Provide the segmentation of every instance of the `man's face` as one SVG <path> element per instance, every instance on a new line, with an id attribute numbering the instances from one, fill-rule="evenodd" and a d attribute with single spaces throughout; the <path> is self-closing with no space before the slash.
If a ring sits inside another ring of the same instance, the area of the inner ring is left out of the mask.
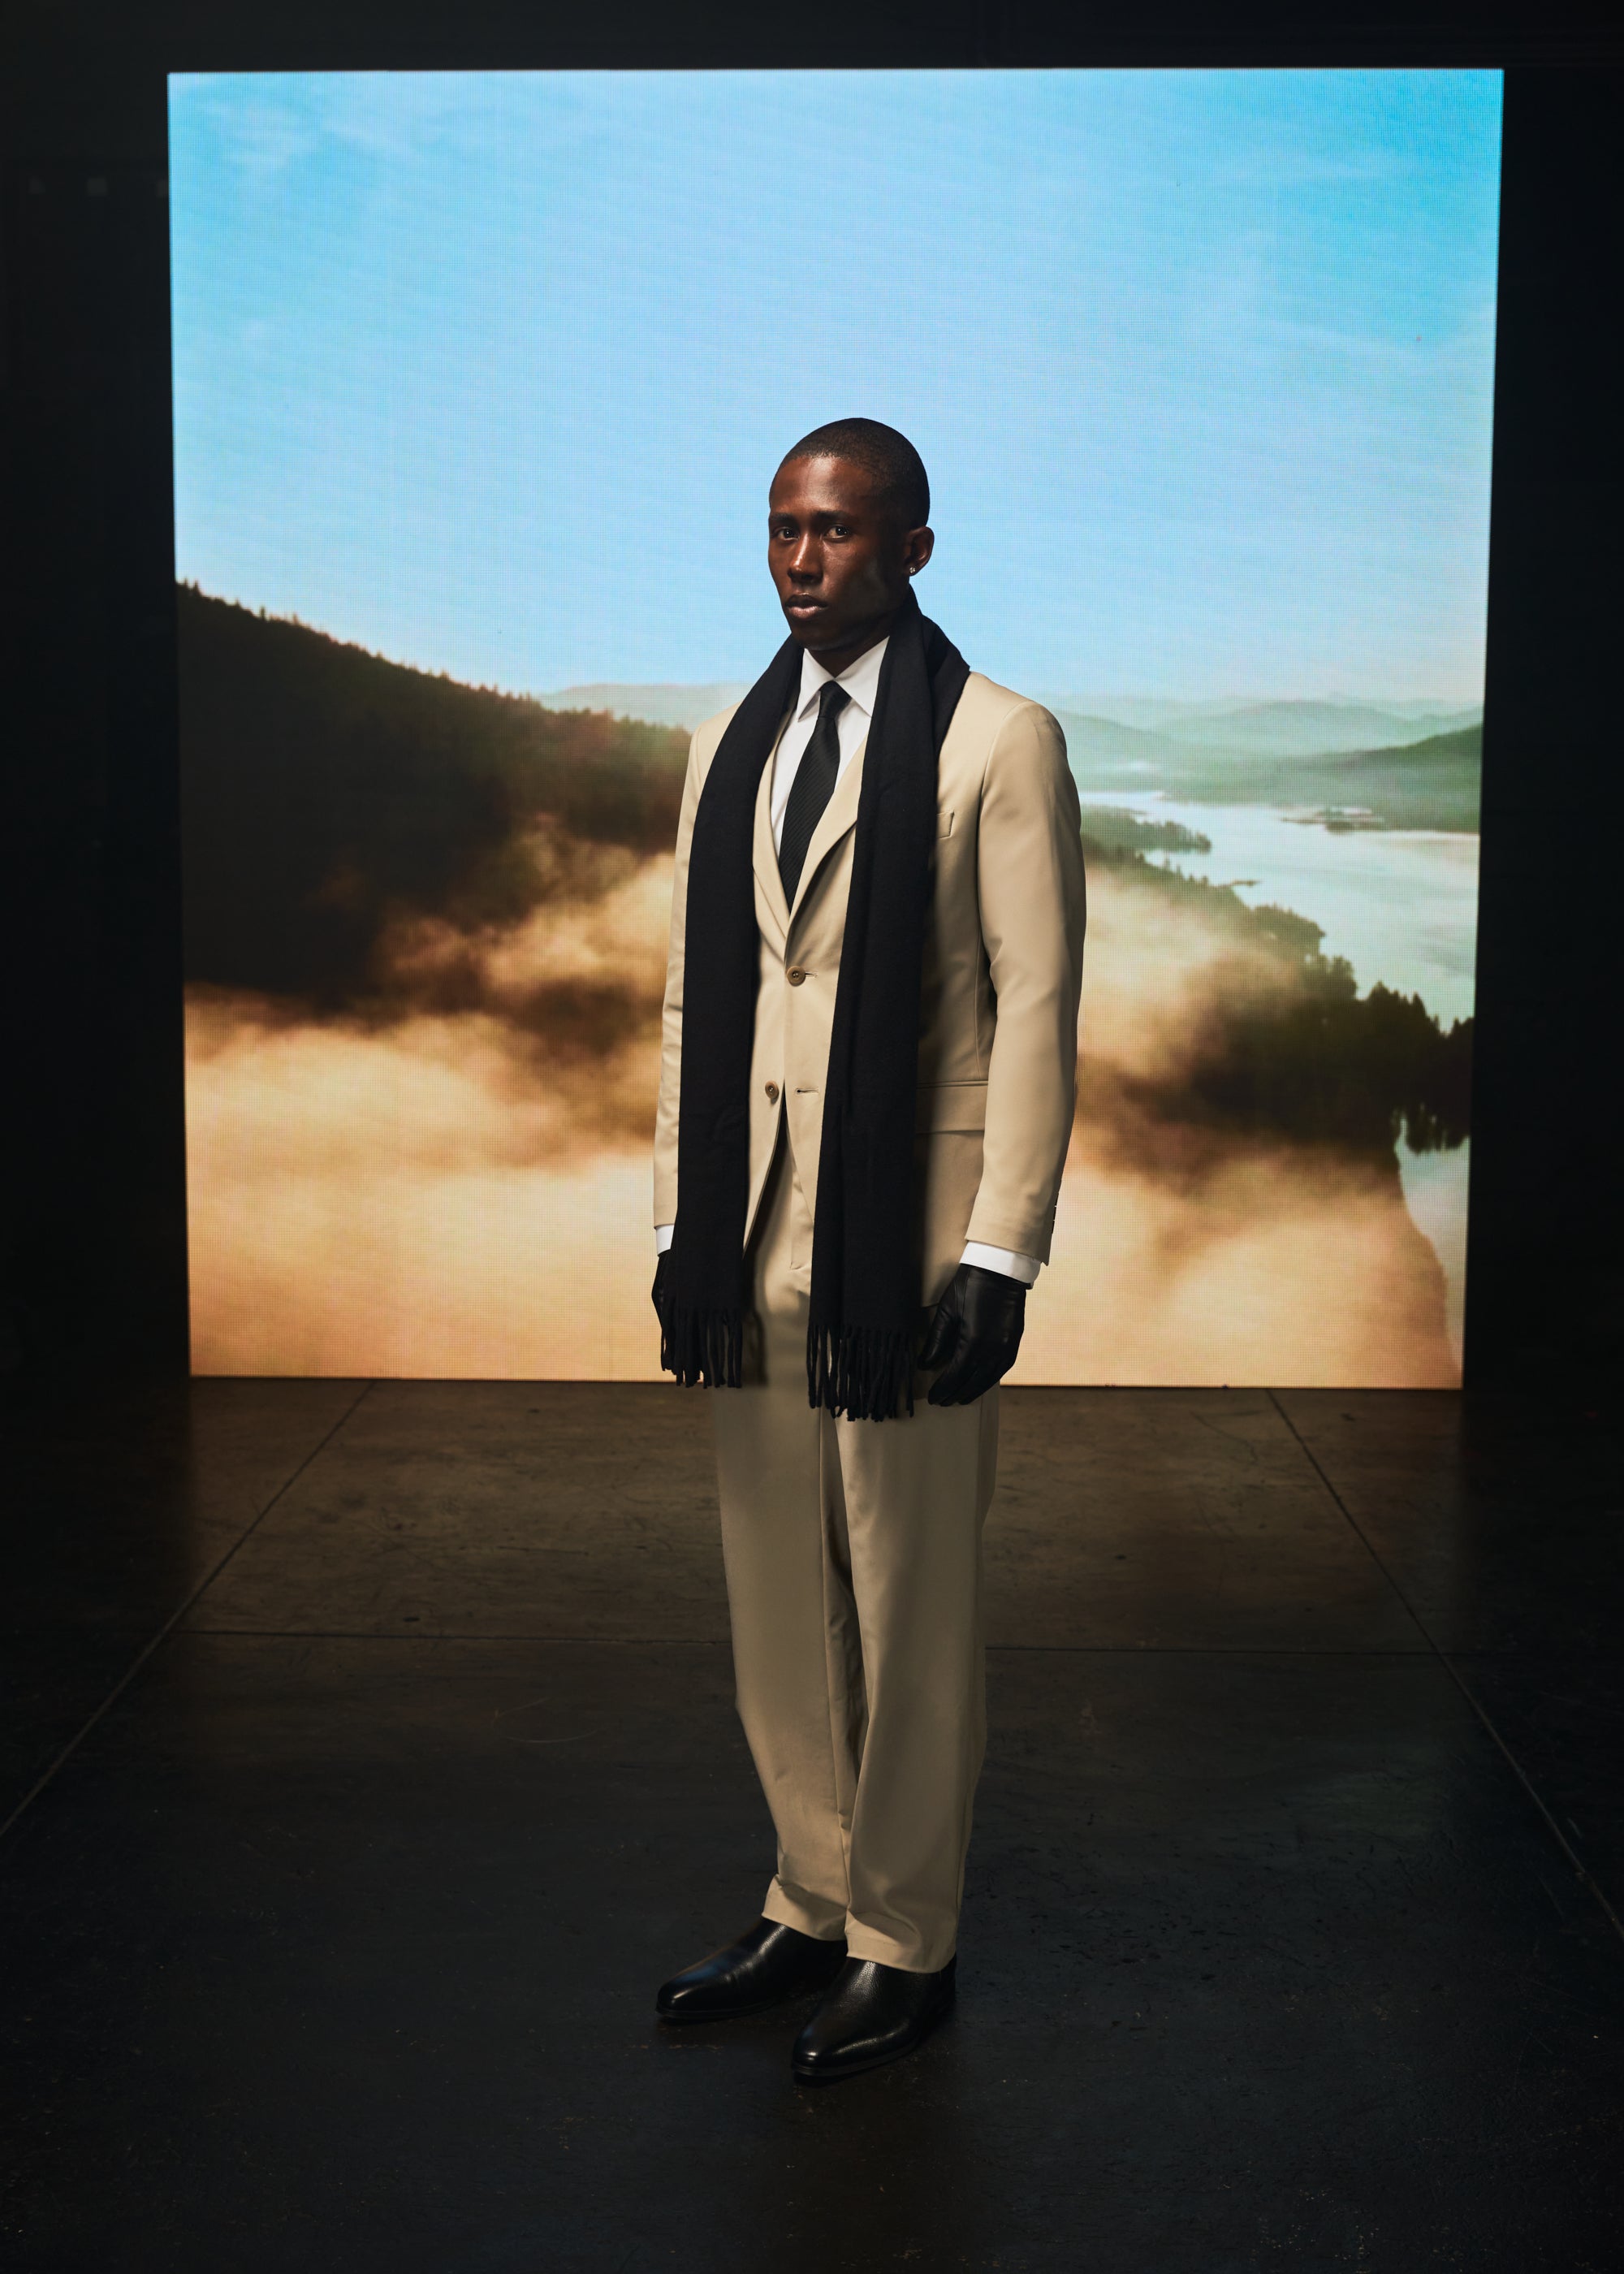
<path id="1" fill-rule="evenodd" d="M 876 497 L 874 477 L 849 460 L 823 456 L 788 460 L 779 470 L 770 491 L 769 566 L 792 636 L 829 667 L 841 670 L 886 633 L 908 590 L 910 574 L 929 561 L 934 541 L 929 529 L 904 530 L 896 514 Z"/>

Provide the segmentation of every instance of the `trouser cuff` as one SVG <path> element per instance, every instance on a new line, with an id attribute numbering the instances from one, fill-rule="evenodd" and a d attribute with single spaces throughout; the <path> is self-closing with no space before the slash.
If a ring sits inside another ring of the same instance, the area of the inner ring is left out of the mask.
<path id="1" fill-rule="evenodd" d="M 846 1916 L 844 1907 L 811 1895 L 803 1890 L 789 1891 L 775 1878 L 763 1905 L 763 1916 L 774 1923 L 786 1925 L 820 1940 L 838 1940 L 846 1931 Z"/>
<path id="2" fill-rule="evenodd" d="M 870 1961 L 908 1972 L 936 1973 L 945 1968 L 955 1954 L 956 1936 L 951 1934 L 929 1939 L 912 1937 L 903 1939 L 850 1920 L 845 1928 L 849 1955 L 859 1960 Z"/>

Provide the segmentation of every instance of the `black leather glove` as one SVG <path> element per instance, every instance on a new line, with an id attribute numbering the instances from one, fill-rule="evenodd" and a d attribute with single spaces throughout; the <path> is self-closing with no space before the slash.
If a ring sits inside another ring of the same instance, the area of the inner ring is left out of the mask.
<path id="1" fill-rule="evenodd" d="M 664 1285 L 666 1276 L 670 1250 L 659 1252 L 657 1260 L 656 1272 L 651 1291 L 651 1300 L 663 1326 L 662 1299 Z"/>
<path id="2" fill-rule="evenodd" d="M 929 1390 L 929 1404 L 938 1406 L 972 1403 L 997 1382 L 1015 1361 L 1024 1329 L 1025 1284 L 1009 1276 L 975 1265 L 960 1264 L 932 1317 L 920 1361 L 925 1370 L 944 1369 Z"/>

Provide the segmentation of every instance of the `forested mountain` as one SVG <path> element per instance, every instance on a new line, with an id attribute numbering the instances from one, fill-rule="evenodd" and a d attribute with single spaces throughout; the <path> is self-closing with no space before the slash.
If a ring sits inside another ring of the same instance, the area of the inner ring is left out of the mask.
<path id="1" fill-rule="evenodd" d="M 1083 1111 L 1105 1122 L 1130 1105 L 1148 1123 L 1258 1138 L 1273 1133 L 1304 1144 L 1327 1144 L 1388 1160 L 1400 1134 L 1417 1152 L 1455 1148 L 1470 1134 L 1473 1020 L 1442 1024 L 1420 999 L 1377 984 L 1361 997 L 1347 960 L 1324 955 L 1322 928 L 1292 910 L 1244 903 L 1233 886 L 1211 883 L 1153 860 L 1114 832 L 1110 812 L 1085 812 L 1083 844 L 1092 890 L 1106 879 L 1135 899 L 1144 895 L 1169 918 L 1196 922 L 1209 937 L 1232 944 L 1237 958 L 1231 985 L 1214 990 L 1205 1011 L 1199 1047 L 1169 1080 L 1161 1072 L 1128 1077 L 1094 1065 L 1085 1042 L 1081 1067 Z M 1260 988 L 1247 983 L 1245 964 L 1252 956 L 1267 960 L 1289 984 Z"/>
<path id="2" fill-rule="evenodd" d="M 663 853 L 673 844 L 688 744 L 681 732 L 582 711 L 555 713 L 533 700 L 474 688 L 381 659 L 293 621 L 268 618 L 184 585 L 178 592 L 188 979 L 338 1005 L 366 991 L 382 927 L 402 915 L 441 915 L 459 929 L 514 922 L 547 897 L 557 881 L 536 850 L 542 824 L 567 842 Z"/>

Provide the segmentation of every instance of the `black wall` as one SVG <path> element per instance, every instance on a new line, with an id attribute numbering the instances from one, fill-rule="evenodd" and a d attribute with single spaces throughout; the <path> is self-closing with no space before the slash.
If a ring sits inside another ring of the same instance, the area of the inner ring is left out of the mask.
<path id="1" fill-rule="evenodd" d="M 1619 1058 L 1624 924 L 1624 315 L 1620 301 L 1624 224 L 1624 72 L 1524 69 L 1507 76 L 1497 359 L 1467 1359 L 1470 1380 L 1577 1373 L 1602 1387 L 1616 1382 L 1624 1352 L 1624 1218 Z"/>
<path id="2" fill-rule="evenodd" d="M 164 89 L 168 68 L 760 64 L 1479 64 L 1507 66 L 1467 1366 L 1479 1383 L 1546 1375 L 1611 1381 L 1624 1351 L 1624 1233 L 1613 1105 L 1624 754 L 1620 751 L 1620 248 L 1624 237 L 1624 51 L 1609 7 L 1428 8 L 1394 26 L 1374 7 L 1254 7 L 1223 18 L 1182 4 L 1081 10 L 1017 0 L 825 7 L 814 21 L 739 4 L 673 8 L 609 0 L 580 22 L 558 11 L 349 0 L 256 11 L 237 3 L 147 11 L 37 4 L 11 17 L 3 143 L 4 634 L 0 865 L 6 1013 L 0 1074 L 0 1367 L 185 1367 L 185 1275 Z"/>

